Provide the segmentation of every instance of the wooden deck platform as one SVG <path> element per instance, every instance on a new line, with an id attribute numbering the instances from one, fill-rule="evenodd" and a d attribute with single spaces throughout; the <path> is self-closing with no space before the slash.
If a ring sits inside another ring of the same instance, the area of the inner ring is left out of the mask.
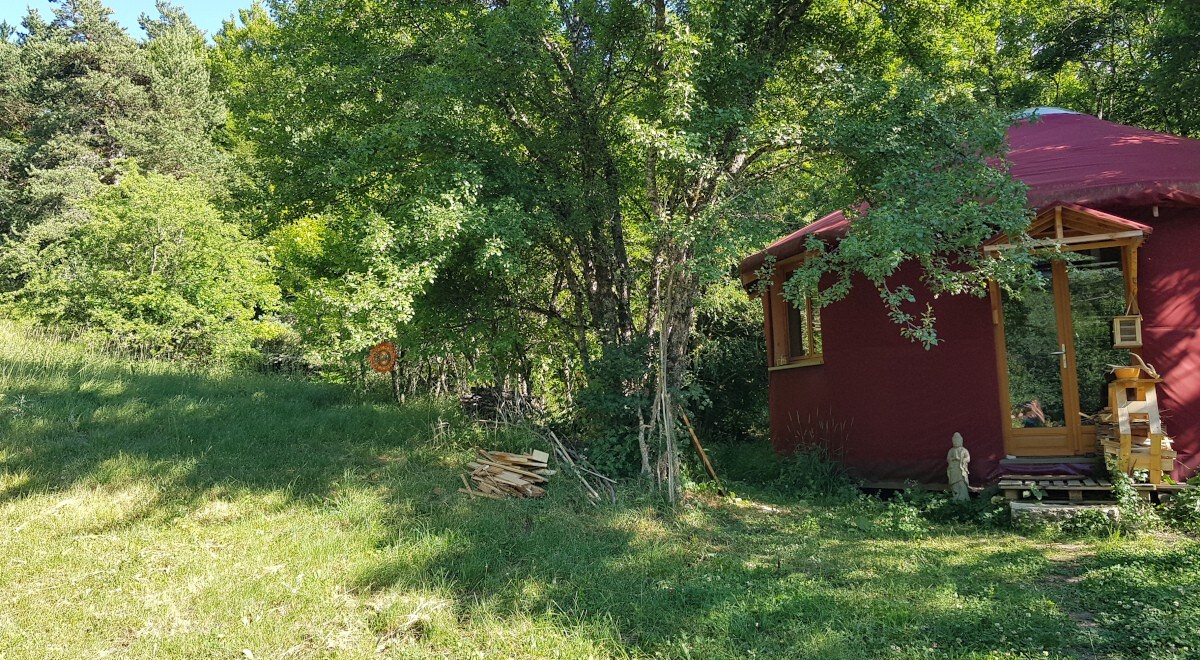
<path id="1" fill-rule="evenodd" d="M 1087 495 L 1098 496 L 1102 499 L 1111 499 L 1112 484 L 1108 479 L 1070 475 L 1009 475 L 999 480 L 999 487 L 1007 500 L 1040 499 L 1044 501 L 1066 500 L 1072 502 L 1083 502 Z M 1161 484 L 1138 483 L 1133 486 L 1146 499 L 1150 499 L 1153 493 L 1172 493 L 1188 487 L 1182 484 Z M 1046 494 L 1041 498 L 1036 498 L 1033 494 L 1036 489 Z"/>

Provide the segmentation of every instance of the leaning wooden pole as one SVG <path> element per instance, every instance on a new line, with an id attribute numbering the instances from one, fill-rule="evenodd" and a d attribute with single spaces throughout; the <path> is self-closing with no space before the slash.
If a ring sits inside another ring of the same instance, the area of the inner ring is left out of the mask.
<path id="1" fill-rule="evenodd" d="M 716 485 L 718 490 L 718 494 L 722 495 L 726 494 L 716 473 L 707 455 L 705 450 L 701 444 L 695 431 L 687 415 L 681 410 L 681 416 L 689 431 L 694 446 L 700 456 L 708 474 L 712 478 Z"/>

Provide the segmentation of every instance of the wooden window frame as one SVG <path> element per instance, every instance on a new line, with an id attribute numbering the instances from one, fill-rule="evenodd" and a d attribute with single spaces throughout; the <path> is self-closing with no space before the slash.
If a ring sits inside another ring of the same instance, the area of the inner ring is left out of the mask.
<path id="1" fill-rule="evenodd" d="M 824 363 L 823 352 L 816 351 L 816 327 L 820 325 L 816 320 L 819 309 L 814 306 L 807 295 L 804 300 L 805 308 L 804 318 L 806 327 L 801 330 L 808 351 L 802 356 L 791 356 L 791 331 L 789 313 L 790 302 L 783 297 L 783 285 L 796 269 L 802 259 L 789 259 L 779 264 L 776 269 L 770 289 L 763 297 L 765 321 L 765 330 L 768 352 L 768 369 L 772 371 L 820 365 Z"/>

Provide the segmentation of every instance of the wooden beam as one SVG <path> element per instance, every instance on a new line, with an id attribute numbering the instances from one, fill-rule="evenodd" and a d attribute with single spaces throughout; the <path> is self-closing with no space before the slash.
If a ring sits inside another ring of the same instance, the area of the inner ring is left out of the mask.
<path id="1" fill-rule="evenodd" d="M 772 366 L 779 366 L 787 363 L 790 358 L 790 348 L 788 339 L 786 301 L 782 295 L 782 283 L 787 277 L 781 270 L 776 269 L 769 296 L 769 302 L 771 310 Z"/>
<path id="2" fill-rule="evenodd" d="M 1123 247 L 1122 253 L 1123 259 L 1123 270 L 1125 285 L 1125 294 L 1129 313 L 1133 315 L 1140 314 L 1138 299 L 1138 244 L 1134 243 Z"/>
<path id="3" fill-rule="evenodd" d="M 1144 239 L 1144 233 L 1138 229 L 1119 232 L 1114 232 L 1073 237 L 1065 237 L 1060 240 L 1040 239 L 1034 240 L 1024 246 L 1010 243 L 987 245 L 984 249 L 989 252 L 993 252 L 1011 249 L 1049 247 L 1054 247 L 1060 244 L 1073 246 L 1079 249 L 1093 249 L 1099 247 L 1106 247 L 1112 245 L 1114 241 L 1120 241 L 1126 239 Z"/>
<path id="4" fill-rule="evenodd" d="M 989 299 L 992 310 L 994 322 L 994 345 L 998 379 L 997 386 L 998 401 L 1001 412 L 1002 435 L 1006 454 L 1012 454 L 1012 430 L 1011 417 L 1012 413 L 1009 390 L 1009 380 L 1007 370 L 1006 343 L 1004 333 L 1001 292 L 997 283 L 993 281 L 989 283 Z"/>
<path id="5" fill-rule="evenodd" d="M 785 364 L 769 367 L 768 371 L 778 371 L 802 367 L 814 366 L 823 364 L 823 356 L 813 356 L 791 361 Z"/>
<path id="6" fill-rule="evenodd" d="M 764 317 L 764 334 L 768 363 L 768 367 L 776 365 L 773 340 L 772 307 L 770 299 L 770 292 L 768 291 L 761 294 Z"/>
<path id="7" fill-rule="evenodd" d="M 815 344 L 815 325 L 813 321 L 813 307 L 810 299 L 806 294 L 805 299 L 805 315 L 804 322 L 805 326 L 802 330 L 805 336 L 807 349 L 806 357 L 811 357 L 816 355 Z"/>
<path id="8" fill-rule="evenodd" d="M 1068 437 L 1068 445 L 1076 456 L 1092 448 L 1081 447 L 1081 432 L 1079 389 L 1075 353 L 1073 319 L 1070 304 L 1069 278 L 1065 261 L 1055 261 L 1052 265 L 1052 274 L 1054 281 L 1054 292 L 1059 346 L 1065 353 L 1061 358 L 1061 383 L 1063 391 L 1064 414 Z"/>
<path id="9" fill-rule="evenodd" d="M 783 267 L 787 267 L 795 265 L 797 266 L 801 264 L 805 261 L 820 254 L 818 251 L 805 251 L 777 261 L 775 265 L 777 270 Z"/>

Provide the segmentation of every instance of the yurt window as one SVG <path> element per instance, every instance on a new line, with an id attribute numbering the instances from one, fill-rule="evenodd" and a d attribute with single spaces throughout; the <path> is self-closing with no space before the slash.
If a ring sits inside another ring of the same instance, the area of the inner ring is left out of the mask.
<path id="1" fill-rule="evenodd" d="M 821 327 L 819 311 L 806 296 L 801 302 L 794 303 L 783 296 L 782 282 L 787 280 L 791 273 L 783 271 L 777 278 L 773 287 L 770 308 L 770 315 L 773 320 L 772 329 L 774 340 L 769 347 L 771 351 L 771 363 L 774 368 L 782 368 L 822 364 L 822 348 Z"/>
<path id="2" fill-rule="evenodd" d="M 820 355 L 820 325 L 810 300 L 806 298 L 801 306 L 786 301 L 788 312 L 787 318 L 789 346 L 789 355 L 791 359 L 816 357 Z"/>

